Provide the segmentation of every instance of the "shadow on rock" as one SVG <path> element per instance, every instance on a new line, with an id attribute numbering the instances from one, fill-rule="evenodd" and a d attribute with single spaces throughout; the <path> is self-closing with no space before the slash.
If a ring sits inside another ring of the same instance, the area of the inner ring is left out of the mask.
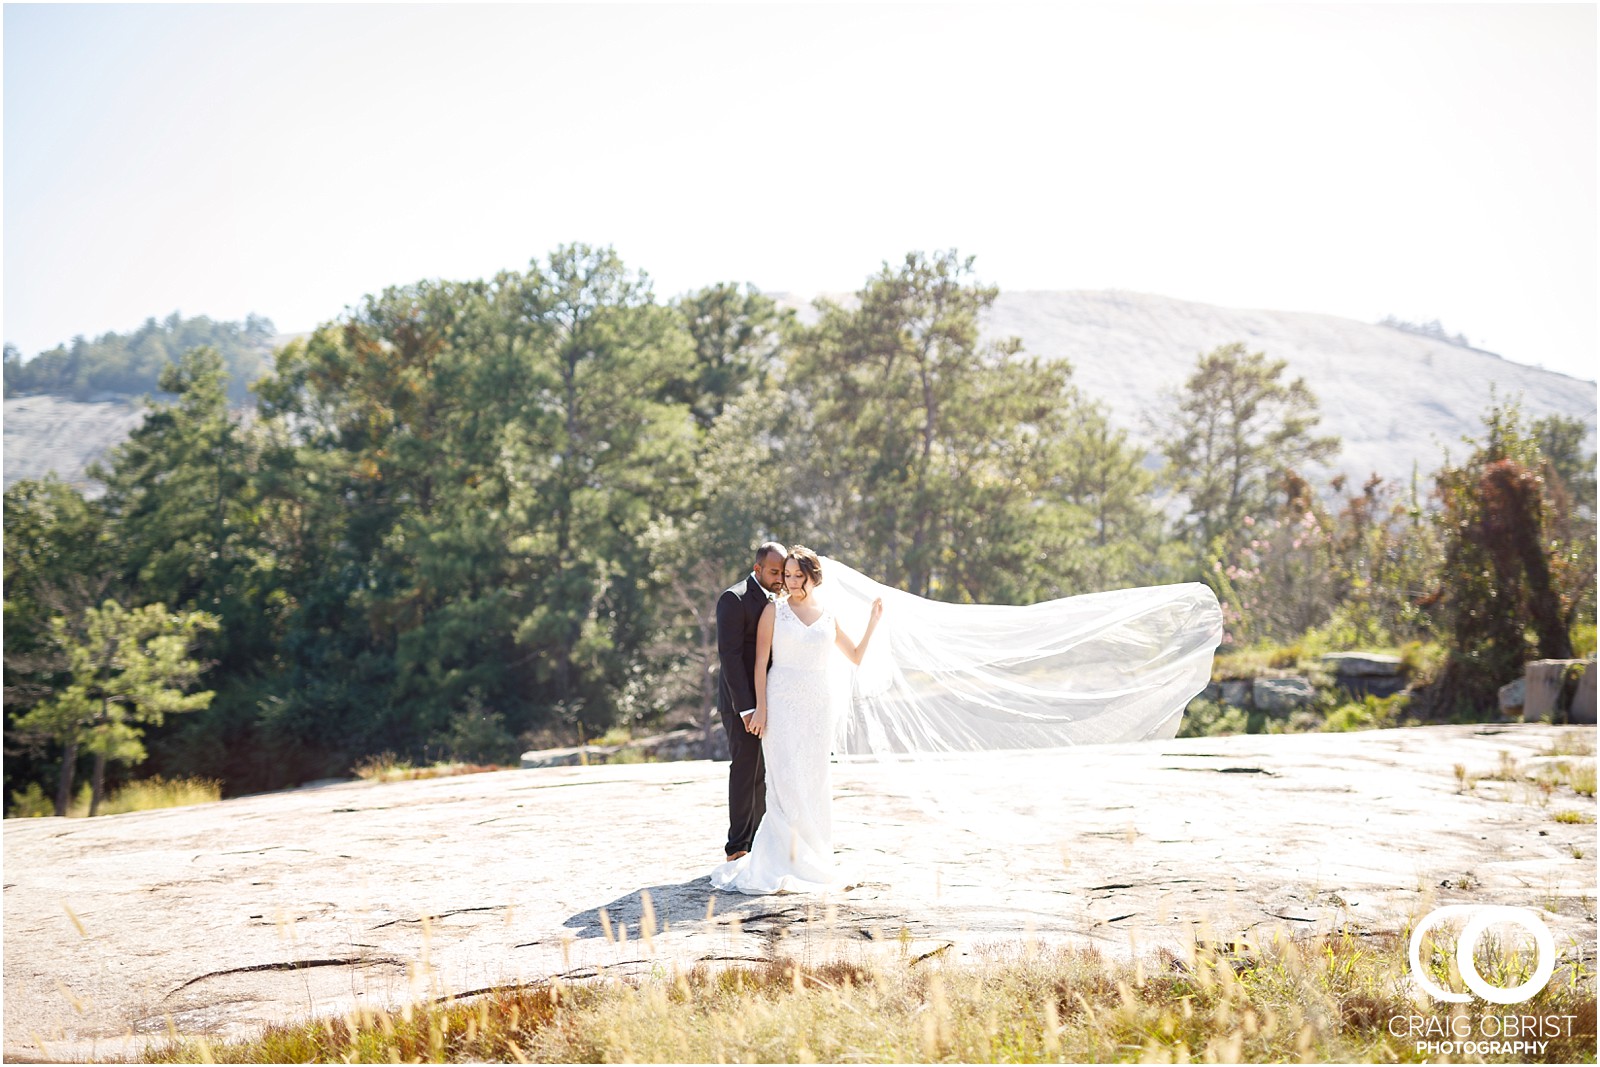
<path id="1" fill-rule="evenodd" d="M 640 937 L 648 924 L 652 936 L 666 929 L 706 923 L 730 924 L 759 924 L 765 921 L 776 921 L 782 925 L 821 918 L 815 902 L 800 894 L 750 896 L 713 890 L 708 876 L 687 882 L 647 887 L 624 894 L 608 902 L 574 914 L 563 922 L 563 927 L 575 931 L 577 939 Z M 757 925 L 750 932 L 760 932 Z"/>
<path id="2" fill-rule="evenodd" d="M 708 877 L 701 877 L 685 883 L 658 885 L 629 892 L 607 903 L 578 912 L 565 920 L 562 926 L 575 931 L 579 939 L 600 938 L 615 939 L 624 929 L 628 936 L 638 936 L 649 917 L 652 933 L 659 932 L 666 926 L 705 920 L 710 899 L 715 894 Z"/>

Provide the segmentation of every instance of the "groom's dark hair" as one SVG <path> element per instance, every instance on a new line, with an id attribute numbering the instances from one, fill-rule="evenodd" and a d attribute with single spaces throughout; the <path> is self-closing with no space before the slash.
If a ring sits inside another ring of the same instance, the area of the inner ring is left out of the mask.
<path id="1" fill-rule="evenodd" d="M 755 554 L 755 564 L 758 568 L 770 554 L 775 554 L 781 557 L 787 556 L 788 550 L 786 546 L 774 541 L 767 541 L 760 545 Z"/>

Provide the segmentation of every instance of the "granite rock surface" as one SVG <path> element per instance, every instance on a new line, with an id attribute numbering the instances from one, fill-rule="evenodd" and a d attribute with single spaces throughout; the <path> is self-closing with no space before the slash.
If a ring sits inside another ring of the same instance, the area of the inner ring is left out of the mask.
<path id="1" fill-rule="evenodd" d="M 1593 819 L 1595 799 L 1570 793 L 1549 799 L 1525 779 L 1491 780 L 1507 767 L 1547 763 L 1558 727 L 1446 726 L 1356 733 L 1193 739 L 953 761 L 937 768 L 975 808 L 952 825 L 874 765 L 835 765 L 835 845 L 852 887 L 831 896 L 738 897 L 712 893 L 706 875 L 721 856 L 727 764 L 690 762 L 519 770 L 404 783 L 346 783 L 191 807 L 87 819 L 4 821 L 4 1041 L 7 1060 L 126 1055 L 173 1032 L 227 1039 L 268 1023 L 565 976 L 669 973 L 671 968 L 779 956 L 958 960 L 976 944 L 1034 939 L 1092 944 L 1113 955 L 1180 947 L 1194 938 L 1398 930 L 1440 903 L 1498 903 L 1538 909 L 1565 953 L 1595 961 L 1595 825 L 1555 822 L 1554 810 L 1573 807 Z M 1464 789 L 1454 765 L 1481 781 Z"/>

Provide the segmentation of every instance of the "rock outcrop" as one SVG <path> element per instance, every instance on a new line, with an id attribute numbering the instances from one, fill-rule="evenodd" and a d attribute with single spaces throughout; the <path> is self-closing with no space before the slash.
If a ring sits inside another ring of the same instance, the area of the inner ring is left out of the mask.
<path id="1" fill-rule="evenodd" d="M 564 976 L 670 973 L 671 968 L 788 954 L 907 961 L 935 951 L 955 963 L 977 943 L 1034 939 L 1092 944 L 1111 954 L 1151 951 L 1203 935 L 1395 931 L 1440 903 L 1498 903 L 1537 910 L 1565 955 L 1595 960 L 1594 798 L 1566 791 L 1552 801 L 1508 771 L 1594 738 L 1588 729 L 1517 725 L 1191 739 L 951 761 L 942 765 L 993 809 L 982 818 L 953 823 L 932 817 L 876 765 L 842 762 L 834 768 L 836 850 L 853 887 L 832 897 L 714 895 L 706 878 L 724 840 L 726 765 L 702 761 L 524 770 L 385 784 L 358 782 L 94 819 L 4 821 L 4 1041 L 7 1060 L 132 1054 L 172 1032 L 228 1037 L 283 1020 Z M 1590 822 L 1557 822 L 1555 810 L 1571 809 Z"/>

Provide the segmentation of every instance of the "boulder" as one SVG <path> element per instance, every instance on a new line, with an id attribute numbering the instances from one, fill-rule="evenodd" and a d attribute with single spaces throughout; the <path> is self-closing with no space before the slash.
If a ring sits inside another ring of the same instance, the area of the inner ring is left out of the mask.
<path id="1" fill-rule="evenodd" d="M 617 750 L 614 746 L 585 745 L 572 747 L 524 752 L 520 759 L 520 768 L 527 769 L 605 764 L 607 757 Z"/>
<path id="2" fill-rule="evenodd" d="M 1322 655 L 1321 660 L 1333 667 L 1336 674 L 1343 677 L 1397 677 L 1401 675 L 1403 667 L 1400 657 L 1392 655 L 1363 652 L 1341 652 Z"/>
<path id="3" fill-rule="evenodd" d="M 1285 714 L 1297 708 L 1312 704 L 1317 692 L 1306 678 L 1292 676 L 1279 678 L 1260 678 L 1253 680 L 1252 697 L 1256 708 L 1271 713 Z"/>
<path id="4" fill-rule="evenodd" d="M 1596 661 L 1591 659 L 1587 661 L 1569 712 L 1569 721 L 1577 724 L 1596 725 Z"/>
<path id="5" fill-rule="evenodd" d="M 1524 707 L 1526 688 L 1525 678 L 1520 678 L 1499 688 L 1499 705 L 1502 713 L 1520 713 Z"/>
<path id="6" fill-rule="evenodd" d="M 595 766 L 620 762 L 667 762 L 705 758 L 705 734 L 702 727 L 680 726 L 661 734 L 638 738 L 614 745 L 590 745 L 523 752 L 519 766 L 524 769 L 587 765 Z M 727 760 L 727 743 L 721 722 L 714 722 L 712 742 L 714 759 Z"/>
<path id="7" fill-rule="evenodd" d="M 1525 719 L 1556 722 L 1594 722 L 1595 715 L 1594 682 L 1592 678 L 1594 659 L 1535 660 L 1526 664 L 1524 676 L 1526 691 L 1523 713 Z M 1587 705 L 1583 703 L 1584 683 L 1588 678 Z"/>
<path id="8" fill-rule="evenodd" d="M 1406 686 L 1401 657 L 1386 654 L 1363 652 L 1326 653 L 1320 660 L 1333 669 L 1337 685 L 1356 697 L 1369 696 L 1386 697 L 1402 691 Z"/>
<path id="9" fill-rule="evenodd" d="M 1251 707 L 1253 685 L 1253 681 L 1249 679 L 1223 681 L 1220 685 L 1221 702 L 1225 705 L 1243 708 Z"/>

